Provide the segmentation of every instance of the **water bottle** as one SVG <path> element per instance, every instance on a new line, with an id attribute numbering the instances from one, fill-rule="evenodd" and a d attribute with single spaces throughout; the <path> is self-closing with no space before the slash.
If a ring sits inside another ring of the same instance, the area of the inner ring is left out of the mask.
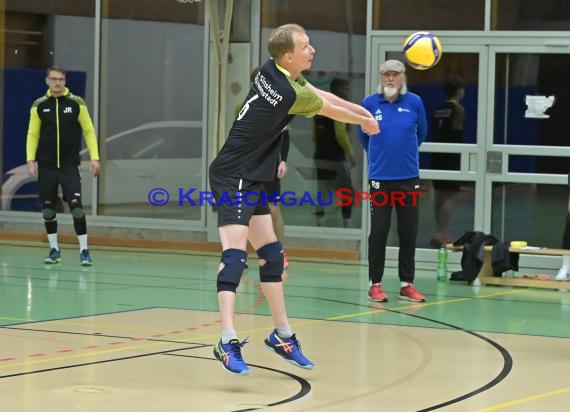
<path id="1" fill-rule="evenodd" d="M 437 277 L 437 281 L 441 283 L 443 283 L 447 282 L 447 250 L 445 247 L 441 247 L 438 251 L 438 260 Z"/>

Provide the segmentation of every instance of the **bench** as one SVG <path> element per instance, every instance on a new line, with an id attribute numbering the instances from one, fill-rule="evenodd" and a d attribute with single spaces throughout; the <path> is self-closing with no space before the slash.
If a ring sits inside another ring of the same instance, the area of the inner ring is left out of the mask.
<path id="1" fill-rule="evenodd" d="M 493 276 L 492 259 L 492 254 L 493 246 L 484 246 L 484 258 L 482 266 L 478 274 L 478 278 L 482 285 L 493 285 L 516 286 L 535 287 L 553 289 L 565 289 L 569 288 L 570 284 L 564 281 L 548 280 L 541 280 L 529 278 L 515 278 L 497 277 Z M 538 248 L 534 247 L 516 248 L 510 247 L 508 252 L 529 255 L 558 256 L 570 255 L 570 250 L 566 249 Z M 462 252 L 463 246 L 455 246 L 452 244 L 448 244 L 445 249 L 455 252 Z"/>

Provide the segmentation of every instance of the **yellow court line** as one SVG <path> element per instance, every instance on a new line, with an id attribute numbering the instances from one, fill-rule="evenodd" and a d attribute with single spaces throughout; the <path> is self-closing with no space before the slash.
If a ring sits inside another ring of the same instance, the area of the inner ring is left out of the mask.
<path id="1" fill-rule="evenodd" d="M 291 326 L 305 326 L 327 321 L 334 321 L 344 319 L 354 318 L 356 317 L 390 312 L 390 310 L 398 310 L 415 309 L 430 306 L 447 304 L 460 302 L 477 298 L 478 299 L 490 298 L 491 297 L 522 293 L 526 290 L 511 290 L 507 291 L 487 294 L 474 297 L 465 297 L 426 303 L 419 303 L 405 306 L 389 308 L 375 308 L 375 309 L 363 312 L 358 312 L 334 316 L 322 319 L 318 319 L 306 320 L 293 323 Z M 258 328 L 245 330 L 240 333 L 255 333 L 269 330 L 271 329 L 266 327 L 264 328 Z"/>
<path id="2" fill-rule="evenodd" d="M 334 320 L 345 319 L 368 315 L 387 311 L 387 309 L 392 310 L 401 310 L 423 308 L 427 307 L 454 303 L 477 299 L 482 299 L 499 296 L 503 296 L 513 294 L 519 294 L 524 292 L 524 290 L 516 290 L 512 291 L 509 291 L 493 293 L 481 296 L 456 298 L 432 302 L 416 303 L 404 306 L 387 308 L 377 308 L 371 311 L 340 315 L 324 319 L 328 321 Z"/>
<path id="3" fill-rule="evenodd" d="M 60 319 L 54 320 L 41 320 L 18 318 L 4 317 L 0 317 L 0 320 L 40 323 L 49 323 L 53 324 L 64 323 L 65 325 L 86 326 L 93 327 L 93 326 L 106 328 L 149 332 L 156 333 L 167 333 L 168 331 L 145 328 L 132 327 L 126 326 L 118 326 L 94 322 L 80 322 L 73 320 Z M 476 299 L 483 299 L 498 296 L 502 296 L 512 294 L 518 294 L 527 292 L 527 289 L 520 289 L 494 293 L 483 295 L 445 300 L 432 302 L 427 302 L 399 307 L 389 308 L 395 310 L 415 309 L 423 307 L 453 303 Z M 383 308 L 378 308 L 371 311 L 342 315 L 332 317 L 323 319 L 323 321 L 336 320 L 357 317 L 385 311 Z M 94 317 L 100 315 L 88 315 L 85 319 L 89 316 Z M 4 325 L 8 327 L 13 325 Z"/>
<path id="4" fill-rule="evenodd" d="M 496 405 L 488 408 L 478 410 L 477 412 L 489 412 L 509 408 L 516 405 L 550 397 L 570 392 L 570 387 L 567 387 L 556 390 L 526 397 Z"/>

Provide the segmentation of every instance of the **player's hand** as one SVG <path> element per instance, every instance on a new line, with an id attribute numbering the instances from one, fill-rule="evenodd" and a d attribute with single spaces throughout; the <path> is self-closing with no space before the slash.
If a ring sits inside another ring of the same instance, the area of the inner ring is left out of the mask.
<path id="1" fill-rule="evenodd" d="M 92 175 L 95 176 L 99 176 L 101 172 L 101 166 L 99 161 L 97 160 L 91 160 L 90 165 L 90 170 Z"/>
<path id="2" fill-rule="evenodd" d="M 367 135 L 372 135 L 380 133 L 379 123 L 373 118 L 367 118 L 362 122 L 361 127 L 364 133 L 369 134 Z"/>
<path id="3" fill-rule="evenodd" d="M 287 163 L 284 161 L 280 161 L 277 171 L 277 177 L 280 179 L 282 179 L 285 175 L 286 174 L 288 169 L 287 167 Z"/>
<path id="4" fill-rule="evenodd" d="M 28 161 L 27 163 L 27 167 L 29 174 L 35 177 L 39 176 L 38 175 L 38 166 L 36 162 L 34 161 Z"/>

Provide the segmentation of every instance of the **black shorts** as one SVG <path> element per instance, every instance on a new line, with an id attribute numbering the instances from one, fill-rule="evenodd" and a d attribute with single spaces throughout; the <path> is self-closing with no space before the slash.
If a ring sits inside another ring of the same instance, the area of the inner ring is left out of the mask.
<path id="1" fill-rule="evenodd" d="M 209 177 L 211 189 L 213 193 L 218 217 L 218 226 L 233 224 L 249 226 L 249 221 L 253 215 L 263 215 L 270 214 L 268 202 L 264 193 L 264 186 L 261 182 L 256 182 L 234 177 L 216 175 L 211 173 Z"/>
<path id="2" fill-rule="evenodd" d="M 433 180 L 433 188 L 437 190 L 448 191 L 453 192 L 457 192 L 461 191 L 460 186 L 460 182 L 458 181 L 440 180 Z"/>
<path id="3" fill-rule="evenodd" d="M 442 153 L 431 153 L 431 165 L 433 170 L 450 170 L 455 171 L 460 170 L 460 155 L 456 154 Z M 453 191 L 460 191 L 460 181 L 440 180 L 433 180 L 433 187 L 438 190 Z"/>
<path id="4" fill-rule="evenodd" d="M 51 168 L 43 166 L 38 166 L 38 188 L 39 198 L 43 201 L 50 201 L 55 203 L 58 196 L 58 186 L 61 186 L 64 199 L 64 201 L 69 202 L 75 199 L 81 200 L 81 179 L 79 171 L 79 167 Z"/>
<path id="5" fill-rule="evenodd" d="M 280 200 L 281 194 L 281 190 L 280 181 L 282 181 L 278 178 L 276 178 L 272 181 L 268 182 L 263 182 L 263 186 L 265 191 L 266 192 L 268 201 L 273 202 L 271 203 L 277 202 Z"/>

